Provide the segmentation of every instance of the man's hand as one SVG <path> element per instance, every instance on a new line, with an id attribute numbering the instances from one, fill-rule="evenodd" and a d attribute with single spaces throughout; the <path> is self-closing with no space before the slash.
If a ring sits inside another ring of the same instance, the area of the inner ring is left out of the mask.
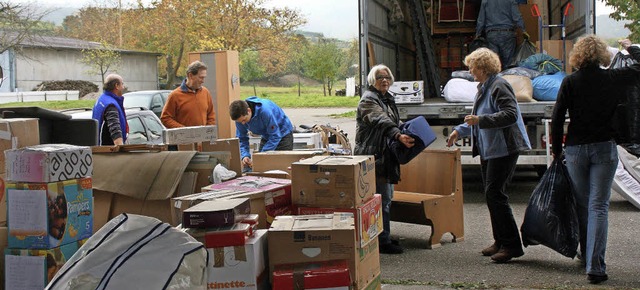
<path id="1" fill-rule="evenodd" d="M 247 167 L 252 168 L 252 162 L 251 158 L 247 157 L 244 157 L 242 160 L 242 164 Z"/>
<path id="2" fill-rule="evenodd" d="M 398 138 L 398 142 L 399 140 L 404 146 L 408 148 L 412 148 L 415 144 L 415 140 L 414 138 L 410 136 L 405 134 L 401 134 Z"/>

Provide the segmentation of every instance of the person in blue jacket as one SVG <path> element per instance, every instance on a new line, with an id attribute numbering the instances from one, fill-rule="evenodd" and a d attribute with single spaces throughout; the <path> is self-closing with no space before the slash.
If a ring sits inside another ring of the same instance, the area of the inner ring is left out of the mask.
<path id="1" fill-rule="evenodd" d="M 506 186 L 516 168 L 516 165 L 520 152 L 532 149 L 530 143 L 513 89 L 507 81 L 496 74 L 500 72 L 500 59 L 496 53 L 487 48 L 480 48 L 465 57 L 464 63 L 469 67 L 469 71 L 479 83 L 477 93 L 471 114 L 464 117 L 464 123 L 454 128 L 447 141 L 447 146 L 451 146 L 459 137 L 472 136 L 472 153 L 474 157 L 480 154 L 481 170 L 485 195 L 491 221 L 494 243 L 480 252 L 485 256 L 490 256 L 492 260 L 498 263 L 503 263 L 524 254 L 518 228 L 515 221 L 509 202 L 509 197 L 506 191 Z"/>
<path id="2" fill-rule="evenodd" d="M 97 100 L 92 111 L 92 118 L 98 121 L 98 129 L 99 145 L 121 145 L 126 142 L 128 130 L 128 126 L 123 104 L 124 99 L 123 94 L 125 87 L 123 79 L 120 75 L 115 74 L 111 74 L 106 77 L 103 87 L 104 92 Z"/>
<path id="3" fill-rule="evenodd" d="M 245 169 L 252 167 L 251 153 L 249 143 L 249 132 L 262 136 L 259 148 L 259 152 L 278 150 L 293 150 L 293 125 L 282 109 L 273 102 L 269 100 L 252 96 L 244 100 L 237 100 L 232 102 L 229 107 L 230 115 L 231 119 L 236 122 L 236 136 L 239 138 L 242 164 Z"/>

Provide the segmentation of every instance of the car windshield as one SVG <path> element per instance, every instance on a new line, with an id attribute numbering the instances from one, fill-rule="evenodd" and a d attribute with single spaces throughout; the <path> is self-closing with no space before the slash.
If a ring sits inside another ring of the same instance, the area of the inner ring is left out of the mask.
<path id="1" fill-rule="evenodd" d="M 127 108 L 140 107 L 148 109 L 151 102 L 151 100 L 153 93 L 149 93 L 151 94 L 125 94 L 124 97 L 124 107 Z"/>

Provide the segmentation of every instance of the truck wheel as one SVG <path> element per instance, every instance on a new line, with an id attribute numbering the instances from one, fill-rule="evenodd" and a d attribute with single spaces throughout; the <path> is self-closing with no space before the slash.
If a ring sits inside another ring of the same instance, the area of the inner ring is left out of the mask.
<path id="1" fill-rule="evenodd" d="M 547 166 L 543 165 L 534 165 L 534 168 L 538 176 L 538 177 L 542 177 L 546 171 L 547 170 Z"/>

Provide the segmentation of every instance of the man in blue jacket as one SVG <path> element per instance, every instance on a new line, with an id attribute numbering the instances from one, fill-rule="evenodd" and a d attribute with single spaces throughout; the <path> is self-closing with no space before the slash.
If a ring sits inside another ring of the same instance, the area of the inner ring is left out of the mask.
<path id="1" fill-rule="evenodd" d="M 106 77 L 103 87 L 104 93 L 97 99 L 92 112 L 92 118 L 98 120 L 98 129 L 99 145 L 121 145 L 126 142 L 128 130 L 128 126 L 123 104 L 124 97 L 122 96 L 125 89 L 125 85 L 122 76 L 115 74 L 111 74 Z"/>
<path id="2" fill-rule="evenodd" d="M 248 168 L 252 167 L 251 153 L 249 143 L 249 132 L 262 136 L 259 149 L 260 152 L 276 150 L 293 150 L 293 125 L 282 109 L 273 102 L 269 100 L 253 96 L 243 100 L 237 100 L 232 102 L 229 107 L 231 119 L 236 122 L 236 135 L 239 139 L 240 143 L 240 150 L 243 167 Z"/>

